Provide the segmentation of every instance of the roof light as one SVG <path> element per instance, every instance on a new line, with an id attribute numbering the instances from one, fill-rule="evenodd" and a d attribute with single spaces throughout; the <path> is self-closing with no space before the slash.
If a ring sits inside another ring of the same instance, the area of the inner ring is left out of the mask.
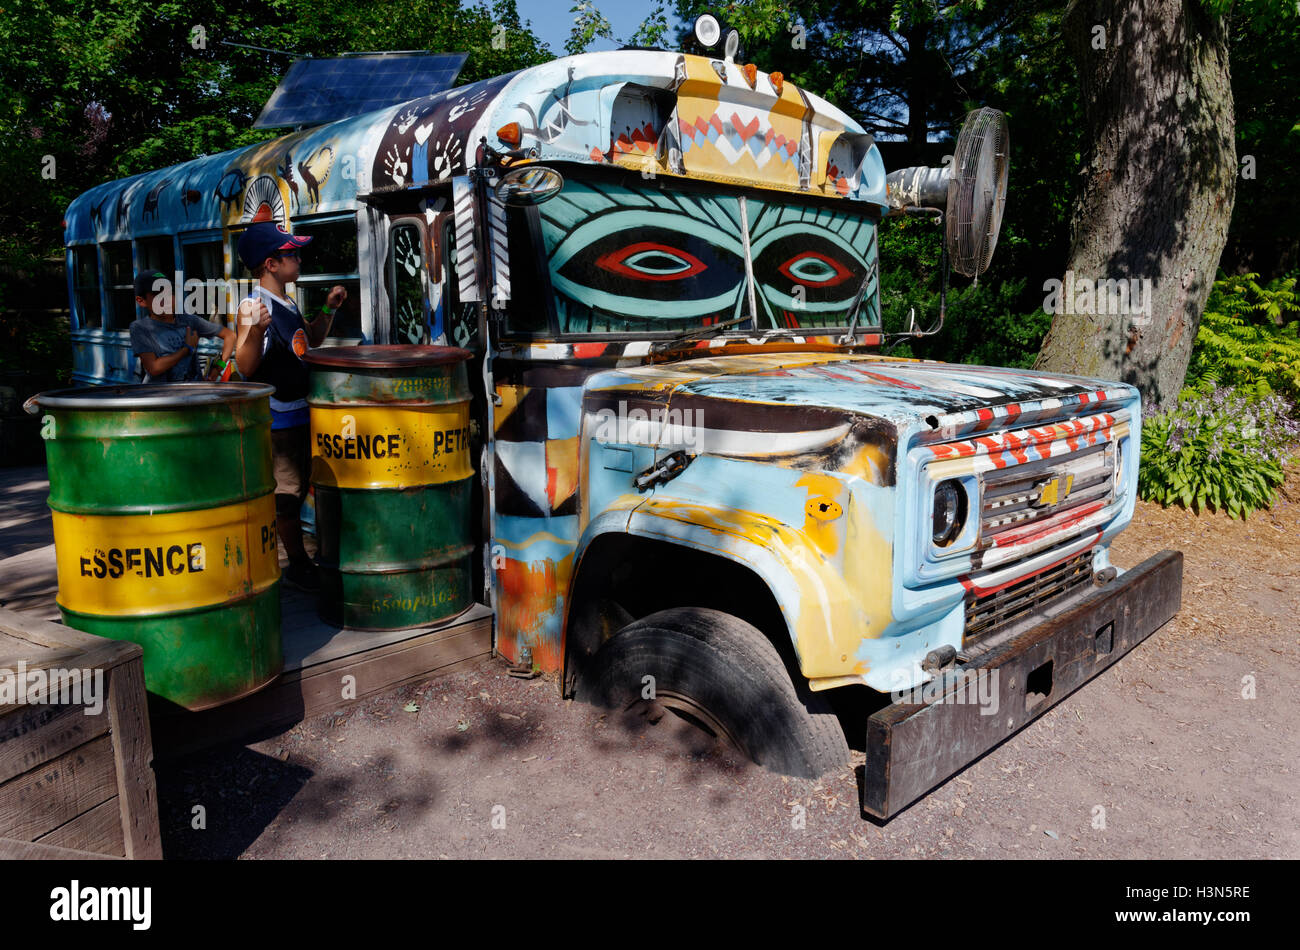
<path id="1" fill-rule="evenodd" d="M 769 74 L 769 80 L 774 90 L 779 97 L 782 94 L 784 82 L 784 75 L 780 72 L 773 72 Z"/>
<path id="2" fill-rule="evenodd" d="M 722 36 L 722 29 L 719 20 L 711 14 L 705 13 L 696 18 L 693 28 L 693 32 L 696 39 L 705 49 L 712 49 L 718 43 Z"/>
<path id="3" fill-rule="evenodd" d="M 756 88 L 757 76 L 757 68 L 755 64 L 750 63 L 742 65 L 741 70 L 751 88 Z"/>
<path id="4" fill-rule="evenodd" d="M 740 53 L 740 35 L 738 31 L 730 28 L 727 32 L 724 43 L 724 57 L 726 61 L 733 62 Z"/>

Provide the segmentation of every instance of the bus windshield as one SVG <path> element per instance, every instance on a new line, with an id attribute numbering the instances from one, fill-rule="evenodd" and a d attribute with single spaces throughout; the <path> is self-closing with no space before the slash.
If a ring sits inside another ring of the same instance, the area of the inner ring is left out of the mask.
<path id="1" fill-rule="evenodd" d="M 781 195 L 747 195 L 661 187 L 653 181 L 567 177 L 562 191 L 539 207 L 541 237 L 561 334 L 679 332 L 748 315 L 750 308 L 743 223 L 747 223 L 756 315 L 753 327 L 743 323 L 736 329 L 749 332 L 785 329 L 846 327 L 854 300 L 868 274 L 872 274 L 857 317 L 858 327 L 876 326 L 879 322 L 876 223 L 859 207 L 815 205 Z"/>

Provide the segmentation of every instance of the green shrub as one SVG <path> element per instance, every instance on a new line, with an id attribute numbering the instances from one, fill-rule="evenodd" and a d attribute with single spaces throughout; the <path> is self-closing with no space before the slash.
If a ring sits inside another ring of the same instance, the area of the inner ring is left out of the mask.
<path id="1" fill-rule="evenodd" d="M 944 326 L 935 336 L 908 340 L 892 352 L 896 355 L 907 355 L 956 363 L 1023 368 L 1032 367 L 1044 336 L 1050 327 L 1051 315 L 1040 310 L 1025 314 L 1021 312 L 1024 281 L 1005 281 L 998 283 L 965 283 L 949 287 Z M 915 325 L 923 330 L 934 326 L 939 317 L 939 293 L 903 269 L 891 269 L 882 280 L 881 300 L 884 328 L 889 334 L 908 331 L 911 311 L 915 310 Z"/>
<path id="2" fill-rule="evenodd" d="M 999 279 L 986 275 L 978 284 L 954 273 L 950 278 L 944 327 L 936 336 L 899 342 L 890 352 L 895 356 L 918 357 L 957 363 L 1025 368 L 1032 367 L 1052 317 L 1040 309 L 1025 314 L 1027 301 L 1032 298 L 1023 279 Z M 887 334 L 907 333 L 914 311 L 916 328 L 927 329 L 935 325 L 939 315 L 943 229 L 927 218 L 906 218 L 892 220 L 880 230 L 881 290 L 882 323 Z"/>
<path id="3" fill-rule="evenodd" d="M 1244 518 L 1252 511 L 1270 506 L 1285 476 L 1283 466 L 1293 452 L 1300 427 L 1288 417 L 1294 408 L 1280 395 L 1258 396 L 1246 391 L 1219 388 L 1209 393 L 1186 391 L 1174 407 L 1157 415 L 1150 405 L 1144 411 L 1138 493 L 1145 500 L 1194 508 L 1198 513 L 1207 508 L 1226 511 L 1230 516 Z"/>
<path id="4" fill-rule="evenodd" d="M 1257 283 L 1258 275 L 1253 273 L 1219 278 L 1212 287 L 1200 325 L 1187 375 L 1187 387 L 1207 394 L 1220 387 L 1229 387 L 1257 395 L 1281 394 L 1293 403 L 1300 402 L 1300 320 L 1300 296 L 1294 292 L 1296 278 L 1277 279 L 1263 286 Z"/>

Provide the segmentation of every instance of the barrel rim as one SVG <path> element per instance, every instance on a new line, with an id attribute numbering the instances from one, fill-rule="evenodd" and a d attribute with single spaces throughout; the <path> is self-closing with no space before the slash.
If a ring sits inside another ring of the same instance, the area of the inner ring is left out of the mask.
<path id="1" fill-rule="evenodd" d="M 171 382 L 78 387 L 47 391 L 34 396 L 30 402 L 44 409 L 81 409 L 107 411 L 132 411 L 144 409 L 178 409 L 254 401 L 275 393 L 275 387 L 268 384 L 248 382 Z"/>
<path id="2" fill-rule="evenodd" d="M 311 348 L 302 357 L 304 361 L 317 366 L 355 370 L 374 369 L 412 369 L 461 363 L 470 360 L 474 354 L 462 348 L 419 344 L 364 344 L 362 345 Z"/>

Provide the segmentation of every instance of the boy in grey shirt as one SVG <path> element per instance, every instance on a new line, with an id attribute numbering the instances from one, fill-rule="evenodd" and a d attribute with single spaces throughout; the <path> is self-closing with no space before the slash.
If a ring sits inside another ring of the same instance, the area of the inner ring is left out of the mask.
<path id="1" fill-rule="evenodd" d="M 222 364 L 229 360 L 237 338 L 233 331 L 200 317 L 184 313 L 173 313 L 174 308 L 164 308 L 158 294 L 159 281 L 168 281 L 163 273 L 155 271 L 140 273 L 135 280 L 136 304 L 146 312 L 130 325 L 130 336 L 133 353 L 139 357 L 150 382 L 180 382 L 200 379 L 196 349 L 199 338 L 218 336 L 222 341 Z M 214 375 L 220 373 L 221 367 L 214 364 Z"/>

